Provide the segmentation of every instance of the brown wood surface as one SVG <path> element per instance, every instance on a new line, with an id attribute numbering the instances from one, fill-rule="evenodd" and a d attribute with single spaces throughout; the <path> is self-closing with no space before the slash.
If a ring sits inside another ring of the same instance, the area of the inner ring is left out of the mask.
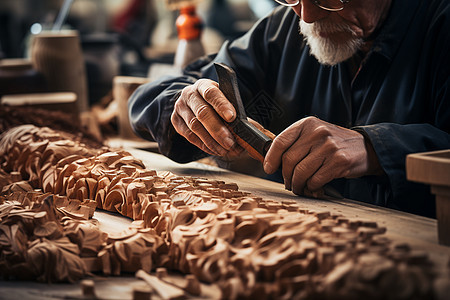
<path id="1" fill-rule="evenodd" d="M 417 153 L 408 155 L 406 160 L 407 176 L 409 180 L 426 184 L 431 185 L 431 191 L 436 197 L 436 205 L 438 225 L 438 239 L 440 244 L 450 246 L 450 150 L 441 150 L 421 153 Z"/>
<path id="2" fill-rule="evenodd" d="M 352 219 L 359 219 L 377 222 L 379 226 L 387 228 L 386 236 L 398 244 L 407 243 L 411 245 L 413 249 L 427 253 L 433 262 L 445 269 L 449 261 L 450 253 L 450 247 L 443 246 L 438 244 L 436 220 L 345 199 L 330 198 L 324 199 L 315 199 L 296 196 L 289 191 L 284 190 L 284 185 L 262 179 L 232 172 L 200 163 L 178 164 L 158 154 L 141 150 L 127 149 L 134 156 L 142 160 L 148 169 L 153 169 L 159 171 L 170 171 L 178 175 L 202 177 L 221 180 L 227 183 L 237 183 L 240 190 L 250 192 L 265 199 L 278 200 L 295 200 L 302 209 L 317 211 L 326 211 Z M 61 299 L 65 298 L 84 299 L 81 284 L 56 284 L 50 285 L 31 282 L 12 282 L 0 281 L 0 299 Z M 96 293 L 101 294 L 102 298 L 113 299 L 132 299 L 134 290 L 142 286 L 143 282 L 135 278 L 133 273 L 128 276 L 103 278 L 98 276 L 94 278 Z M 101 229 L 113 234 L 127 228 L 131 220 L 116 214 L 96 210 L 93 217 L 100 221 Z M 151 299 L 159 299 L 154 294 Z"/>
<path id="3" fill-rule="evenodd" d="M 412 154 L 408 155 L 406 160 L 407 170 L 407 177 L 409 180 L 428 184 L 446 186 L 450 186 L 450 150 L 443 150 L 439 151 L 436 151 Z"/>
<path id="4" fill-rule="evenodd" d="M 212 166 L 194 162 L 186 164 L 178 164 L 165 157 L 155 153 L 134 149 L 129 151 L 132 155 L 142 160 L 148 169 L 171 171 L 178 175 L 204 177 L 237 183 L 240 190 L 250 192 L 265 199 L 281 200 L 295 200 L 303 208 L 316 211 L 328 211 L 334 214 L 340 214 L 348 218 L 363 219 L 377 222 L 381 226 L 387 228 L 386 236 L 399 243 L 408 243 L 416 249 L 427 252 L 433 260 L 442 265 L 446 265 L 450 257 L 450 247 L 443 246 L 438 244 L 437 223 L 436 219 L 428 218 L 348 199 L 342 199 L 326 197 L 328 199 L 317 199 L 300 197 L 284 189 L 284 185 L 282 184 L 251 176 L 232 172 Z"/>

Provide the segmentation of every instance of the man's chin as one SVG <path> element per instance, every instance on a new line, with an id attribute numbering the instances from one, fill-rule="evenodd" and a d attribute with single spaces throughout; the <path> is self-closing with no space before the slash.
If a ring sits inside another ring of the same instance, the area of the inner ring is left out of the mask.
<path id="1" fill-rule="evenodd" d="M 310 52 L 321 64 L 326 65 L 333 66 L 345 61 L 353 56 L 356 52 L 357 51 L 351 52 L 347 52 L 349 51 L 344 52 L 330 51 L 326 52 L 319 49 L 312 50 L 314 49 L 310 47 Z"/>
<path id="2" fill-rule="evenodd" d="M 345 61 L 355 55 L 359 49 L 363 41 L 357 40 L 352 40 L 344 44 L 335 44 L 322 38 L 306 38 L 308 44 L 310 48 L 310 53 L 322 64 L 326 65 L 333 66 L 340 63 Z"/>
<path id="3" fill-rule="evenodd" d="M 333 66 L 345 61 L 357 53 L 363 43 L 362 39 L 356 37 L 351 31 L 349 27 L 343 24 L 334 24 L 337 26 L 330 28 L 331 25 L 326 23 L 318 23 L 308 24 L 302 21 L 300 21 L 299 27 L 300 31 L 310 48 L 310 52 L 321 64 Z M 330 32 L 329 36 L 321 36 L 328 32 Z"/>

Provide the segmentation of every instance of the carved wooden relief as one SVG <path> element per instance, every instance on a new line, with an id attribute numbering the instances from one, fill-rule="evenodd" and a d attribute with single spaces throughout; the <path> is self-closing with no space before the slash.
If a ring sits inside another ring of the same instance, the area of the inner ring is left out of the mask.
<path id="1" fill-rule="evenodd" d="M 0 276 L 12 279 L 31 279 L 48 282 L 68 281 L 75 282 L 95 272 L 111 275 L 119 275 L 124 272 L 137 272 L 136 276 L 148 283 L 152 291 L 163 298 L 206 295 L 214 289 L 215 296 L 225 298 L 321 299 L 400 298 L 431 298 L 437 293 L 432 263 L 426 254 L 415 251 L 406 245 L 397 245 L 384 236 L 385 230 L 375 222 L 348 218 L 325 211 L 310 211 L 302 208 L 297 202 L 289 200 L 280 202 L 261 198 L 240 190 L 236 184 L 205 178 L 188 177 L 146 169 L 142 162 L 123 150 L 90 148 L 64 134 L 48 129 L 27 125 L 12 129 L 2 134 L 0 144 L 0 182 L 1 186 L 0 207 Z M 129 230 L 116 236 L 103 233 L 92 216 L 96 208 L 119 213 L 134 220 Z M 166 270 L 183 272 L 186 276 L 176 280 L 167 274 Z M 149 274 L 156 270 L 156 275 Z"/>

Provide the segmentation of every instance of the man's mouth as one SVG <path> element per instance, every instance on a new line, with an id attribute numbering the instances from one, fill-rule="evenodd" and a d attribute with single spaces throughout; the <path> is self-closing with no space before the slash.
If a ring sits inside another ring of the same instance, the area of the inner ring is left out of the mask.
<path id="1" fill-rule="evenodd" d="M 333 42 L 339 43 L 340 42 L 344 42 L 348 40 L 351 38 L 351 34 L 349 32 L 341 31 L 333 31 L 335 32 L 327 31 L 321 31 L 317 33 L 320 38 L 327 39 Z"/>

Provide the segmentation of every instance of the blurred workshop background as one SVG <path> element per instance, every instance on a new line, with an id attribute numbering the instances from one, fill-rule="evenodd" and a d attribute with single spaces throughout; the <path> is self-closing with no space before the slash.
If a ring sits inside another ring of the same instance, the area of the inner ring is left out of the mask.
<path id="1" fill-rule="evenodd" d="M 110 92 L 114 76 L 127 76 L 148 77 L 151 64 L 172 64 L 177 46 L 177 34 L 175 21 L 180 11 L 168 9 L 167 0 L 77 0 L 72 3 L 62 29 L 73 29 L 79 32 L 82 49 L 86 65 L 89 101 L 91 105 L 97 103 Z M 0 60 L 30 57 L 30 40 L 35 34 L 51 29 L 64 3 L 64 0 L 1 0 L 0 5 Z M 234 38 L 242 34 L 250 28 L 258 18 L 268 13 L 274 6 L 274 0 L 198 0 L 196 6 L 197 12 L 204 24 L 202 38 L 206 54 L 216 52 L 224 40 Z"/>

